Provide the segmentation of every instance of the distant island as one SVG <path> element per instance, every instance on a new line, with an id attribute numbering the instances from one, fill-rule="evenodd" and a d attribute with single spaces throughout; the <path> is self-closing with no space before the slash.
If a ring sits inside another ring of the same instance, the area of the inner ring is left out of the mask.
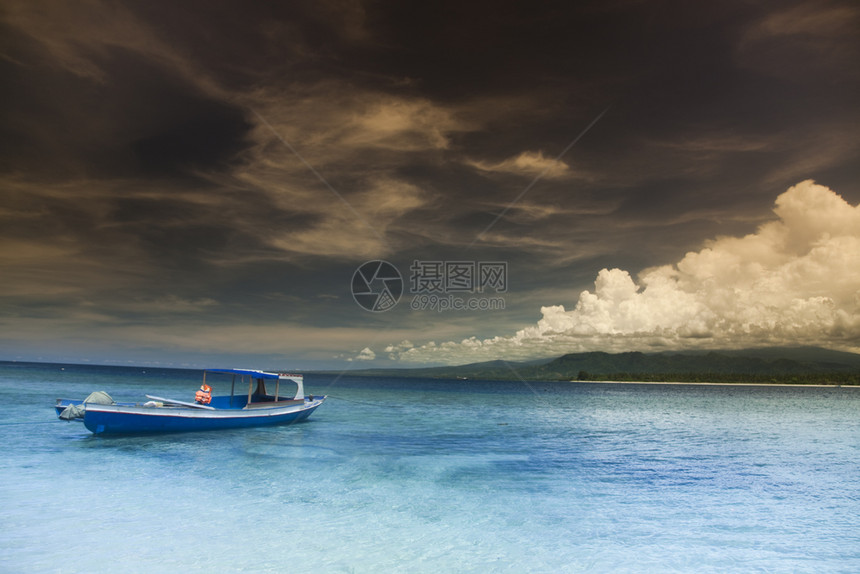
<path id="1" fill-rule="evenodd" d="M 682 382 L 860 385 L 860 354 L 836 351 L 813 347 L 771 348 L 735 350 L 646 353 L 636 352 L 616 353 L 596 352 L 572 353 L 553 359 L 524 362 L 493 361 L 454 366 L 407 368 L 365 369 L 348 371 L 350 375 L 440 378 L 452 379 L 507 380 L 512 379 L 566 381 Z"/>

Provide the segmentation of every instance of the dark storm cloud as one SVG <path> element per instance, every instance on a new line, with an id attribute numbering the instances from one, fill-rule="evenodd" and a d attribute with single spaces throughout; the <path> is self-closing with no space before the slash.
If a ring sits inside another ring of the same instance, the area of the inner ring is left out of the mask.
<path id="1" fill-rule="evenodd" d="M 13 98 L 4 109 L 12 140 L 18 143 L 6 159 L 9 170 L 29 170 L 48 178 L 73 177 L 84 174 L 112 177 L 143 177 L 176 176 L 193 170 L 222 169 L 246 143 L 243 139 L 250 127 L 243 109 L 209 97 L 188 80 L 140 55 L 118 47 L 106 55 L 92 60 L 106 79 L 100 83 L 66 74 L 46 75 L 5 62 L 14 80 Z"/>
<path id="2" fill-rule="evenodd" d="M 809 177 L 858 202 L 857 175 L 858 12 L 852 2 L 728 2 L 713 4 L 620 1 L 612 2 L 493 3 L 297 2 L 240 6 L 228 2 L 148 3 L 7 3 L 2 19 L 3 135 L 0 211 L 5 325 L 36 339 L 49 331 L 26 318 L 55 316 L 55 333 L 91 332 L 93 350 L 104 340 L 143 341 L 155 351 L 160 337 L 181 347 L 197 336 L 193 352 L 225 348 L 227 337 L 202 330 L 215 325 L 273 354 L 294 344 L 315 357 L 379 351 L 380 327 L 407 338 L 413 329 L 440 340 L 511 332 L 533 321 L 540 305 L 570 303 L 603 266 L 637 270 L 678 261 L 711 237 L 748 234 L 769 217 L 774 197 Z M 349 279 L 360 262 L 383 257 L 406 269 L 412 260 L 464 258 L 508 261 L 519 290 L 504 314 L 435 317 L 399 312 L 393 319 L 363 315 L 348 294 Z M 599 119 L 566 155 L 559 154 L 594 120 Z M 305 342 L 300 327 L 319 329 Z M 251 318 L 268 326 L 255 336 Z"/>

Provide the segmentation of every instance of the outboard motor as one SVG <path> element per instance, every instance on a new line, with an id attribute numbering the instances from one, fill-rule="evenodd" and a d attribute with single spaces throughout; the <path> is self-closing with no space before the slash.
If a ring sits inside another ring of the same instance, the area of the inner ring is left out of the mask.
<path id="1" fill-rule="evenodd" d="M 80 418 L 83 419 L 86 409 L 86 404 L 91 403 L 96 404 L 109 405 L 114 404 L 113 400 L 105 391 L 95 391 L 88 396 L 80 405 L 69 405 L 59 414 L 59 418 L 63 420 L 69 421 Z"/>

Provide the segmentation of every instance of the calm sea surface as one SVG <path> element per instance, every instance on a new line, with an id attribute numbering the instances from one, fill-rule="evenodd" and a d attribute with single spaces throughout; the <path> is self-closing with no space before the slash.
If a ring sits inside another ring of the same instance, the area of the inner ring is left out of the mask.
<path id="1" fill-rule="evenodd" d="M 93 437 L 81 424 L 57 421 L 52 406 L 56 397 L 82 398 L 94 390 L 105 390 L 116 400 L 142 401 L 146 393 L 190 401 L 199 383 L 200 372 L 162 369 L 0 363 L 0 396 L 5 411 L 0 430 L 4 447 L 0 468 L 0 572 L 288 572 L 292 573 L 551 572 L 860 572 L 860 389 L 446 381 L 306 376 L 306 392 L 332 397 L 308 421 L 294 426 L 143 437 Z"/>

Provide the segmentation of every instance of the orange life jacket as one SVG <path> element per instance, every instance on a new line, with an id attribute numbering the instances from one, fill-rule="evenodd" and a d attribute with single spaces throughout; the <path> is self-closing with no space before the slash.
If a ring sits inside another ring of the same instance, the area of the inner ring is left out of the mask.
<path id="1" fill-rule="evenodd" d="M 195 397 L 196 402 L 203 404 L 209 404 L 211 400 L 211 387 L 205 384 L 200 386 L 202 387 L 196 392 Z"/>

